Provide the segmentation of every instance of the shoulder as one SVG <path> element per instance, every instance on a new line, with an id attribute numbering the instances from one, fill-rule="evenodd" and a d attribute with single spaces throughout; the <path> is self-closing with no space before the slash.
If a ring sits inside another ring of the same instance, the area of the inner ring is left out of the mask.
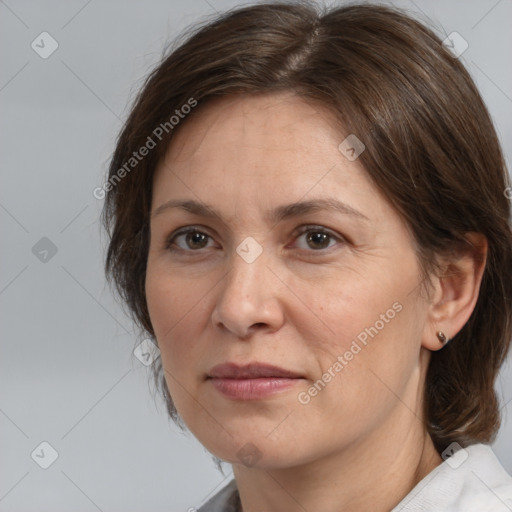
<path id="1" fill-rule="evenodd" d="M 503 467 L 489 445 L 479 443 L 457 450 L 416 485 L 408 495 L 391 512 L 439 511 L 454 512 L 510 512 L 512 508 L 512 478 Z"/>
<path id="2" fill-rule="evenodd" d="M 233 479 L 223 488 L 209 500 L 209 501 L 199 508 L 197 512 L 237 512 L 239 508 L 239 496 L 235 480 Z"/>

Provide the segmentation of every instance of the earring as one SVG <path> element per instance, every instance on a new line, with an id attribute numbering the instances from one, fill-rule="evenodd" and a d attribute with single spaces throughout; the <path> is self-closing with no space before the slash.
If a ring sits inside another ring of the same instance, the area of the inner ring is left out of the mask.
<path id="1" fill-rule="evenodd" d="M 437 334 L 437 336 L 439 340 L 442 344 L 444 346 L 451 340 L 449 339 L 448 339 L 442 331 L 438 331 Z"/>

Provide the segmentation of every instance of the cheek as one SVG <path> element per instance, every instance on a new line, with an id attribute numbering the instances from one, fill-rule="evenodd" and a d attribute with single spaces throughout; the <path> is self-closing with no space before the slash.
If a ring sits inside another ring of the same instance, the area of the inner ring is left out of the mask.
<path id="1" fill-rule="evenodd" d="M 401 302 L 402 309 L 388 314 L 388 323 L 380 319 L 380 312 L 385 314 L 388 309 L 387 300 L 383 299 L 383 308 L 350 308 L 338 317 L 338 336 L 326 338 L 311 347 L 319 364 L 319 371 L 304 390 L 300 398 L 299 410 L 307 421 L 311 432 L 318 430 L 330 441 L 325 448 L 328 452 L 331 441 L 342 443 L 353 441 L 379 427 L 401 402 L 408 403 L 413 409 L 415 393 L 410 395 L 408 384 L 417 367 L 418 352 L 414 339 L 418 334 L 414 321 L 416 314 L 413 304 L 409 301 Z"/>
<path id="2" fill-rule="evenodd" d="M 198 339 L 197 332 L 202 321 L 202 300 L 206 296 L 201 291 L 200 282 L 191 287 L 189 283 L 182 283 L 183 279 L 174 274 L 164 270 L 160 270 L 155 266 L 148 265 L 146 280 L 146 296 L 150 318 L 160 350 L 163 364 L 166 369 L 174 374 L 183 373 L 183 368 L 189 368 L 194 358 L 194 352 L 197 347 L 193 340 Z"/>
<path id="3" fill-rule="evenodd" d="M 318 404 L 340 400 L 345 401 L 349 409 L 357 410 L 359 401 L 371 403 L 378 409 L 384 400 L 393 399 L 390 389 L 400 391 L 417 363 L 420 346 L 421 329 L 425 320 L 418 293 L 412 293 L 420 279 L 415 260 L 411 259 L 393 268 L 385 264 L 370 266 L 363 272 L 338 272 L 335 279 L 325 279 L 321 281 L 293 283 L 303 301 L 296 309 L 292 309 L 292 321 L 319 362 L 316 378 L 321 380 Z"/>
<path id="4" fill-rule="evenodd" d="M 146 295 L 150 317 L 160 351 L 160 355 L 166 383 L 174 404 L 185 422 L 188 426 L 191 418 L 196 417 L 201 411 L 196 408 L 196 402 L 189 400 L 191 396 L 197 396 L 199 383 L 196 379 L 196 374 L 190 370 L 195 368 L 201 357 L 202 348 L 197 341 L 200 337 L 200 327 L 204 321 L 202 298 L 206 295 L 201 292 L 201 283 L 190 284 L 174 273 L 170 275 L 168 269 L 160 269 L 156 266 L 148 265 L 146 280 Z"/>
<path id="5" fill-rule="evenodd" d="M 404 280 L 413 281 L 412 277 L 395 276 L 390 272 L 383 269 L 383 265 L 368 266 L 363 269 L 342 268 L 312 279 L 291 279 L 289 286 L 301 300 L 292 298 L 288 312 L 296 329 L 307 338 L 310 346 L 327 352 L 332 355 L 339 355 L 350 349 L 352 342 L 357 339 L 362 346 L 370 340 L 385 338 L 384 333 L 392 332 L 391 327 L 399 321 L 407 296 L 408 285 Z"/>

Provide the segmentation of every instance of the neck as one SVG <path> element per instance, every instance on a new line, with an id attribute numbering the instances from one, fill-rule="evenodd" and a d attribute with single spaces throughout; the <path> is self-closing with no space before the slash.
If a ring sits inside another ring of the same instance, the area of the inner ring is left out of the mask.
<path id="1" fill-rule="evenodd" d="M 285 468 L 250 468 L 234 463 L 233 469 L 240 495 L 244 512 L 255 512 L 263 510 L 270 512 L 285 510 L 292 512 L 303 512 L 307 510 L 321 510 L 325 512 L 358 512 L 362 510 L 371 510 L 375 512 L 385 512 L 391 510 L 409 493 L 416 484 L 442 462 L 430 438 L 417 416 L 399 406 L 397 415 L 391 415 L 389 423 L 379 430 L 378 434 L 352 444 L 325 457 L 297 467 Z"/>

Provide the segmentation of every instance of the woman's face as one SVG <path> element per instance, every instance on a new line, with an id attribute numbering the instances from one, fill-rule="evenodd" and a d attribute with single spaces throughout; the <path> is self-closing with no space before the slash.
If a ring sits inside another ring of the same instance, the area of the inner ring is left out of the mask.
<path id="1" fill-rule="evenodd" d="M 422 299 L 420 270 L 407 227 L 364 173 L 352 137 L 339 148 L 343 140 L 327 113 L 289 93 L 258 96 L 233 97 L 214 100 L 181 127 L 155 175 L 152 202 L 151 237 L 147 268 L 146 289 L 149 312 L 160 350 L 168 388 L 178 411 L 190 430 L 208 450 L 223 460 L 268 468 L 301 464 L 365 443 L 398 441 L 401 435 L 418 425 L 423 384 L 429 352 L 422 347 L 428 322 L 426 302 Z M 292 373 L 293 379 L 269 370 L 267 374 L 227 376 L 215 372 L 214 367 L 223 363 L 272 365 Z"/>

